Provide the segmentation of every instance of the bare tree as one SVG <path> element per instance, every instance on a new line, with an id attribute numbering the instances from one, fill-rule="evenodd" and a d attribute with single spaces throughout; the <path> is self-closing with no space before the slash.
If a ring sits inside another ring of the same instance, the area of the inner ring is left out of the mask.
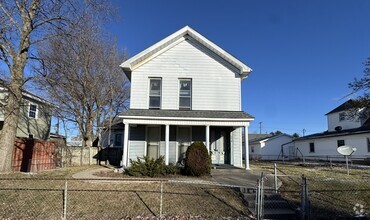
<path id="1" fill-rule="evenodd" d="M 3 107 L 4 119 L 3 129 L 0 134 L 0 172 L 11 171 L 11 163 L 12 153 L 17 127 L 22 95 L 22 88 L 24 84 L 29 78 L 25 73 L 26 65 L 32 60 L 37 58 L 38 53 L 34 46 L 46 40 L 51 39 L 61 34 L 65 34 L 64 30 L 72 23 L 79 21 L 79 18 L 84 16 L 82 9 L 89 7 L 93 8 L 97 11 L 103 11 L 107 4 L 102 0 L 87 0 L 83 1 L 75 0 L 0 0 L 0 60 L 7 67 L 9 75 L 9 81 L 6 86 L 9 92 L 6 105 Z"/>
<path id="2" fill-rule="evenodd" d="M 92 146 L 92 143 L 98 135 L 98 128 L 102 126 L 103 121 L 113 110 L 116 114 L 126 108 L 129 96 L 129 84 L 127 79 L 119 68 L 119 64 L 123 61 L 125 55 L 120 55 L 116 47 L 116 43 L 108 37 L 104 36 L 103 31 L 99 28 L 99 23 L 95 23 L 93 18 L 89 18 L 82 23 L 73 27 L 69 34 L 49 41 L 47 45 L 38 50 L 42 59 L 42 68 L 37 70 L 44 76 L 39 82 L 45 87 L 51 99 L 58 107 L 57 111 L 59 115 L 69 121 L 77 124 L 84 141 L 84 146 Z"/>
<path id="3" fill-rule="evenodd" d="M 368 119 L 370 116 L 370 95 L 369 91 L 370 85 L 370 58 L 367 58 L 367 59 L 364 63 L 365 68 L 363 77 L 359 79 L 355 78 L 354 81 L 348 84 L 350 89 L 352 89 L 352 93 L 348 95 L 358 94 L 358 97 L 354 99 L 347 103 L 348 105 L 347 117 L 351 119 L 359 118 L 362 119 Z"/>

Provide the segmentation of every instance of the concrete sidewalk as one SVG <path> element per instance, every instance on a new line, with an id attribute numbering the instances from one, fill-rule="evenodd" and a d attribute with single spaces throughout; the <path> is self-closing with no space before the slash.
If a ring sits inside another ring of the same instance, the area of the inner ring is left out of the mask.
<path id="1" fill-rule="evenodd" d="M 212 179 L 217 182 L 221 184 L 240 186 L 246 187 L 250 187 L 254 188 L 257 184 L 257 180 L 261 178 L 261 173 L 263 172 L 265 176 L 264 180 L 264 184 L 266 188 L 273 188 L 274 186 L 274 178 L 272 174 L 265 171 L 257 170 L 247 170 L 230 166 L 231 167 L 222 167 L 214 169 L 211 170 Z"/>
<path id="2" fill-rule="evenodd" d="M 102 166 L 98 168 L 90 168 L 86 170 L 76 173 L 72 175 L 72 178 L 77 179 L 113 179 L 110 177 L 103 177 L 95 175 L 93 175 L 94 173 L 103 172 L 101 171 L 107 172 L 114 169 L 114 168 L 103 166 Z"/>
<path id="3" fill-rule="evenodd" d="M 247 170 L 230 166 L 222 166 L 216 166 L 216 169 L 211 169 L 211 177 L 207 180 L 201 179 L 194 177 L 189 177 L 185 176 L 172 179 L 170 180 L 177 181 L 205 182 L 216 182 L 220 184 L 231 185 L 236 186 L 249 187 L 253 188 L 256 187 L 257 181 L 261 176 L 261 170 Z M 105 177 L 94 175 L 92 174 L 100 172 L 106 172 L 114 170 L 116 168 L 110 167 L 102 166 L 98 168 L 91 168 L 77 173 L 72 175 L 72 178 L 79 179 L 112 179 L 112 177 Z M 273 175 L 264 171 L 265 177 L 265 188 L 274 188 L 274 182 Z"/>

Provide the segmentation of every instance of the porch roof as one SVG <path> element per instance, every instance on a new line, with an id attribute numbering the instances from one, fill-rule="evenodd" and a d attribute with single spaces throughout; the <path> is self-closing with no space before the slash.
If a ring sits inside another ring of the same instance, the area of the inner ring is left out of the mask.
<path id="1" fill-rule="evenodd" d="M 192 110 L 188 111 L 180 110 L 165 110 L 143 109 L 129 109 L 118 116 L 123 119 L 124 123 L 137 124 L 160 124 L 183 125 L 214 125 L 219 126 L 223 125 L 228 126 L 240 126 L 249 125 L 250 121 L 254 120 L 253 116 L 250 115 L 242 111 L 221 111 L 199 110 Z"/>
<path id="2" fill-rule="evenodd" d="M 132 116 L 137 117 L 148 117 L 171 118 L 198 118 L 200 119 L 205 118 L 209 118 L 216 119 L 220 118 L 225 119 L 249 119 L 253 121 L 254 117 L 247 113 L 242 111 L 223 111 L 201 110 L 167 110 L 145 109 L 129 109 L 118 116 L 124 118 L 131 118 Z"/>

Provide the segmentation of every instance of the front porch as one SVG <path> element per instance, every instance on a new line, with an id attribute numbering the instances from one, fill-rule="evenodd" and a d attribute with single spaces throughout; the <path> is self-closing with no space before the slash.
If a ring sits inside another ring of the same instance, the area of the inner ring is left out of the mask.
<path id="1" fill-rule="evenodd" d="M 204 143 L 212 159 L 212 164 L 229 164 L 238 167 L 242 167 L 242 134 L 243 128 L 247 134 L 250 117 L 242 117 L 244 112 L 228 112 L 231 117 L 227 118 L 212 118 L 200 117 L 196 118 L 184 117 L 149 117 L 143 114 L 137 115 L 121 115 L 125 128 L 122 164 L 125 167 L 130 165 L 130 159 L 136 160 L 137 157 L 148 156 L 155 158 L 164 155 L 166 164 L 175 164 L 183 159 L 188 146 L 195 141 L 199 141 Z M 165 112 L 168 116 L 168 110 L 144 110 L 144 113 L 153 112 L 156 114 Z M 249 152 L 248 147 L 248 135 L 244 135 L 244 140 L 246 152 Z M 172 111 L 177 113 L 182 112 L 187 115 L 195 113 L 192 111 Z M 245 168 L 249 170 L 249 158 L 247 154 L 246 159 Z M 139 113 L 143 113 L 142 109 Z"/>

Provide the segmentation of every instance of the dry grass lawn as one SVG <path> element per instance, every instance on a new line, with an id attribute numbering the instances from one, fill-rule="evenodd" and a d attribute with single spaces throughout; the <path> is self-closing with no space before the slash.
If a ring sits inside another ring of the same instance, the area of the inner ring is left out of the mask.
<path id="1" fill-rule="evenodd" d="M 63 202 L 65 185 L 67 181 L 67 219 L 117 219 L 137 217 L 159 217 L 161 212 L 163 217 L 171 218 L 198 217 L 211 219 L 224 218 L 244 218 L 248 213 L 238 190 L 213 185 L 176 183 L 171 183 L 167 181 L 153 181 L 149 179 L 139 180 L 135 179 L 107 180 L 74 180 L 70 177 L 75 173 L 91 167 L 76 167 L 42 172 L 36 175 L 12 174 L 0 175 L 0 219 L 60 219 L 63 215 Z"/>
<path id="2" fill-rule="evenodd" d="M 354 216 L 356 210 L 360 211 L 359 205 L 363 205 L 363 213 L 370 213 L 370 168 L 364 168 L 350 169 L 350 175 L 347 175 L 347 171 L 342 164 L 331 167 L 327 165 L 317 166 L 319 165 L 308 165 L 304 166 L 296 164 L 282 163 L 277 163 L 279 175 L 285 174 L 289 176 L 278 176 L 283 184 L 279 191 L 291 202 L 299 206 L 300 202 L 301 176 L 304 175 L 307 179 L 308 189 L 310 197 L 311 207 L 311 214 L 315 219 L 320 218 L 345 218 Z M 273 163 L 269 162 L 254 162 L 250 164 L 252 169 L 260 169 L 269 171 L 273 174 Z"/>

